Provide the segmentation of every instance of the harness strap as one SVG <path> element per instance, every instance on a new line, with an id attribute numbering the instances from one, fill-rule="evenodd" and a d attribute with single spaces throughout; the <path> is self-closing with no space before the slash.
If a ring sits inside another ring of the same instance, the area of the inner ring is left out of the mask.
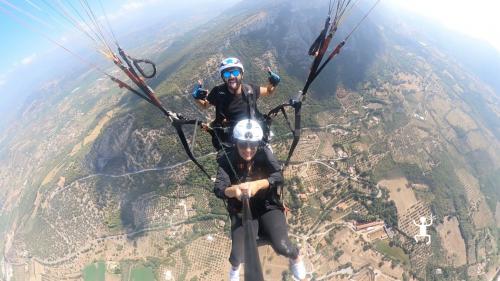
<path id="1" fill-rule="evenodd" d="M 286 160 L 283 165 L 283 168 L 287 167 L 293 154 L 296 147 L 299 141 L 301 132 L 301 110 L 302 102 L 291 99 L 288 103 L 285 103 L 278 106 L 269 111 L 265 118 L 269 124 L 276 115 L 281 112 L 285 120 L 288 127 L 291 131 L 293 136 L 293 140 Z M 286 107 L 290 107 L 294 108 L 294 127 L 292 128 L 288 115 L 285 110 Z"/>
<path id="2" fill-rule="evenodd" d="M 248 84 L 243 84 L 242 87 L 242 91 L 247 103 L 247 107 L 248 111 L 249 119 L 255 119 L 256 111 L 255 113 L 256 103 L 256 97 L 253 91 L 253 87 Z"/>
<path id="3" fill-rule="evenodd" d="M 192 153 L 187 140 L 183 131 L 182 128 L 183 125 L 191 124 L 198 125 L 200 122 L 196 119 L 192 120 L 180 119 L 173 119 L 172 124 L 172 125 L 175 129 L 178 135 L 182 145 L 185 151 L 188 156 L 203 173 L 211 180 L 211 177 L 205 169 L 197 160 Z"/>

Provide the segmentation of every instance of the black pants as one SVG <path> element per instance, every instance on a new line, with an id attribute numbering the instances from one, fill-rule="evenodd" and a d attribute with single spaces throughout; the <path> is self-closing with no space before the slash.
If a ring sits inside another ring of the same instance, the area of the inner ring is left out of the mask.
<path id="1" fill-rule="evenodd" d="M 282 210 L 271 210 L 252 220 L 253 227 L 255 238 L 259 234 L 264 235 L 268 239 L 272 247 L 277 254 L 290 258 L 295 259 L 298 257 L 299 252 L 297 248 L 291 244 L 291 242 L 288 237 L 288 229 L 284 214 Z M 241 216 L 231 215 L 231 229 L 232 247 L 229 259 L 230 262 L 233 267 L 239 266 L 244 260 L 244 238 L 245 240 L 244 229 Z"/>

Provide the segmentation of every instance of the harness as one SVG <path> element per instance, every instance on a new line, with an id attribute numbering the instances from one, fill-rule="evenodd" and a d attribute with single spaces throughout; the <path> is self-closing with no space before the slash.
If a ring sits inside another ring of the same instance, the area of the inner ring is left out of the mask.
<path id="1" fill-rule="evenodd" d="M 257 120 L 260 124 L 264 132 L 264 138 L 265 142 L 267 142 L 270 130 L 269 129 L 269 123 L 265 120 L 265 115 L 261 114 L 257 111 L 257 98 L 255 94 L 252 86 L 248 84 L 242 84 L 242 98 L 246 104 L 246 116 L 250 119 Z M 217 116 L 215 121 L 212 123 L 211 130 L 208 131 L 212 138 L 212 144 L 217 151 L 223 148 L 228 148 L 232 146 L 232 130 L 236 120 L 231 120 L 228 125 L 224 124 L 223 120 L 220 120 L 220 116 Z M 225 106 L 222 103 L 216 106 Z"/>

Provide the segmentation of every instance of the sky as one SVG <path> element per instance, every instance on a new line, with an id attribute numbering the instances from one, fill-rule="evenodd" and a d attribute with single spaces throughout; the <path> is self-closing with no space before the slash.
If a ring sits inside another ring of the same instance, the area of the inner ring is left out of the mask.
<path id="1" fill-rule="evenodd" d="M 85 19 L 84 9 L 80 4 L 88 2 L 100 23 L 107 27 L 105 14 L 118 40 L 124 48 L 136 47 L 154 38 L 155 34 L 137 32 L 155 28 L 173 26 L 180 23 L 185 24 L 188 29 L 191 22 L 198 23 L 216 16 L 224 10 L 242 0 L 191 0 L 187 1 L 177 0 L 0 0 L 0 133 L 11 121 L 29 96 L 39 93 L 40 86 L 49 81 L 54 81 L 63 75 L 68 66 L 88 69 L 93 68 L 88 64 L 100 64 L 106 67 L 113 64 L 100 56 L 90 40 L 79 30 L 66 21 L 68 19 L 57 5 L 63 4 L 69 13 L 80 22 L 75 11 L 79 11 Z M 47 39 L 48 38 L 57 42 L 79 56 L 85 58 L 85 63 Z M 109 34 L 108 39 L 113 39 Z"/>
<path id="2" fill-rule="evenodd" d="M 481 40 L 487 41 L 500 52 L 500 1 L 498 0 L 401 0 L 382 0 L 390 3 L 395 6 L 411 11 L 437 21 L 447 27 L 451 29 Z"/>
<path id="3" fill-rule="evenodd" d="M 54 40 L 73 51 L 75 50 L 74 44 L 75 40 L 90 42 L 81 32 L 67 22 L 65 18 L 58 15 L 58 1 L 52 0 L 0 0 L 0 35 L 2 39 L 0 46 L 0 88 L 21 69 L 29 69 L 29 66 L 47 54 L 56 50 L 61 51 L 56 45 L 46 38 Z M 104 25 L 105 21 L 103 8 L 111 26 L 117 29 L 124 26 L 128 22 L 137 22 L 145 24 L 149 23 L 152 19 L 164 16 L 168 11 L 172 11 L 205 5 L 216 2 L 221 4 L 221 11 L 228 2 L 236 3 L 240 0 L 218 0 L 193 0 L 187 1 L 168 0 L 62 0 L 68 10 L 76 19 L 76 12 L 72 11 L 70 3 L 81 13 L 85 11 L 79 3 L 87 1 Z M 104 5 L 102 10 L 100 4 Z"/>
<path id="4" fill-rule="evenodd" d="M 70 29 L 67 25 L 63 28 L 61 23 L 64 22 L 55 12 L 44 4 L 44 1 L 36 0 L 0 0 L 0 36 L 4 39 L 0 45 L 0 54 L 2 54 L 0 62 L 0 86 L 5 83 L 5 79 L 18 68 L 28 66 L 56 46 L 46 39 L 40 34 L 47 34 L 53 39 L 60 42 L 64 42 L 64 38 Z M 105 9 L 112 10 L 113 7 L 124 1 L 114 0 L 106 0 L 104 4 Z M 15 15 L 16 20 L 11 17 Z M 48 1 L 54 3 L 56 1 Z"/>
<path id="5" fill-rule="evenodd" d="M 30 65 L 44 57 L 48 53 L 58 48 L 40 34 L 43 33 L 66 46 L 75 41 L 72 37 L 76 29 L 66 24 L 46 3 L 51 3 L 55 6 L 58 1 L 50 0 L 0 0 L 0 35 L 2 39 L 0 46 L 0 89 L 20 71 L 28 70 Z M 393 6 L 409 10 L 433 19 L 452 29 L 489 42 L 493 46 L 500 52 L 500 17 L 498 13 L 500 9 L 500 0 L 380 0 Z M 180 5 L 196 7 L 200 4 L 210 2 L 220 4 L 222 10 L 230 2 L 236 3 L 241 0 L 192 0 L 188 1 L 168 0 L 87 0 L 102 19 L 102 11 L 98 3 L 103 4 L 112 26 L 119 26 L 132 18 L 149 20 L 151 15 L 155 13 L 159 15 Z M 37 31 L 32 30 L 25 26 L 20 25 L 18 21 L 11 19 L 12 12 Z M 63 3 L 72 3 L 77 7 L 82 0 L 64 0 Z M 76 32 L 81 39 L 83 34 Z M 78 10 L 82 11 L 81 5 Z"/>

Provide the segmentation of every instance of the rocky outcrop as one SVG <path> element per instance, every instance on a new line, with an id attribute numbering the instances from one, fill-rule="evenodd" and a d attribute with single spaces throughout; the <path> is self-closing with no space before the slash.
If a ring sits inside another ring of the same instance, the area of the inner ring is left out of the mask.
<path id="1" fill-rule="evenodd" d="M 129 172 L 157 166 L 163 157 L 158 145 L 158 140 L 165 137 L 166 133 L 164 130 L 158 130 L 147 128 L 135 128 L 134 123 L 135 119 L 133 115 L 129 114 L 115 120 L 110 126 L 105 129 L 100 137 L 95 142 L 91 150 L 86 157 L 87 167 L 91 170 L 100 173 L 112 174 Z"/>
<path id="2" fill-rule="evenodd" d="M 87 167 L 91 170 L 97 173 L 107 173 L 124 171 L 128 170 L 126 158 L 124 152 L 129 143 L 129 139 L 133 130 L 134 118 L 132 115 L 127 115 L 117 120 L 104 130 L 101 136 L 96 140 L 86 158 Z"/>

